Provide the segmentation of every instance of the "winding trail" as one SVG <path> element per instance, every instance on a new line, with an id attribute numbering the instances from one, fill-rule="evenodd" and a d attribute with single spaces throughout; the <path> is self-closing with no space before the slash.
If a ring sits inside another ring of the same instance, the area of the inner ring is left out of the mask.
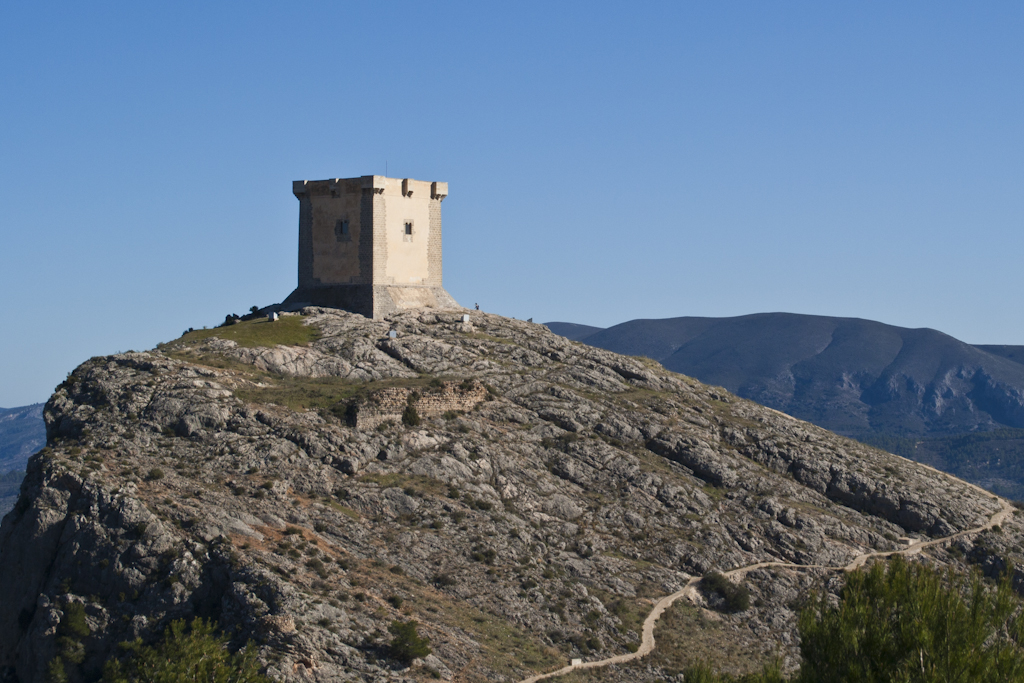
<path id="1" fill-rule="evenodd" d="M 886 558 L 898 555 L 911 556 L 919 553 L 926 548 L 947 543 L 967 535 L 983 532 L 1001 524 L 1015 511 L 1012 505 L 1004 499 L 993 496 L 979 487 L 963 482 L 968 486 L 999 502 L 1000 510 L 994 513 L 986 524 L 979 527 L 965 530 L 938 539 L 920 540 L 902 549 L 891 551 L 874 551 L 863 553 L 844 566 L 810 565 L 773 561 L 761 562 L 723 572 L 726 577 L 741 578 L 750 571 L 762 568 L 775 567 L 797 569 L 813 569 L 853 571 L 863 566 L 870 558 Z M 606 659 L 584 662 L 574 665 L 570 664 L 555 671 L 535 675 L 523 680 L 519 683 L 532 683 L 549 678 L 564 675 L 577 670 L 596 668 L 628 662 L 645 656 L 655 649 L 654 629 L 657 621 L 667 608 L 677 600 L 696 590 L 696 585 L 703 577 L 695 576 L 690 578 L 682 589 L 658 600 L 643 623 L 641 644 L 635 652 L 618 655 Z"/>

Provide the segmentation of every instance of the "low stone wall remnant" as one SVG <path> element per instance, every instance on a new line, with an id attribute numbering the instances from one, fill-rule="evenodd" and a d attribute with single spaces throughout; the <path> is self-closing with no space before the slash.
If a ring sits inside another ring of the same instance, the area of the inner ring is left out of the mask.
<path id="1" fill-rule="evenodd" d="M 423 388 L 395 387 L 378 390 L 369 395 L 364 402 L 353 404 L 350 409 L 350 416 L 355 427 L 361 430 L 371 430 L 388 421 L 399 423 L 408 405 L 412 405 L 421 417 L 437 416 L 449 411 L 467 412 L 487 397 L 488 392 L 485 386 L 476 380 L 468 381 L 445 381 L 436 387 L 432 386 Z"/>

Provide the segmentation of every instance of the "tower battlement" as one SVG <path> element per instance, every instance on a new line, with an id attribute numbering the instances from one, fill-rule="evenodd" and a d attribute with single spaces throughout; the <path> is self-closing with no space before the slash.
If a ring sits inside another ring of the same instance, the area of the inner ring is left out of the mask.
<path id="1" fill-rule="evenodd" d="M 458 308 L 457 304 L 442 287 L 441 204 L 449 192 L 447 183 L 371 176 L 293 182 L 292 192 L 299 201 L 299 241 L 298 286 L 286 300 L 288 304 L 304 303 L 345 309 L 371 318 L 381 318 L 391 312 L 413 308 Z"/>

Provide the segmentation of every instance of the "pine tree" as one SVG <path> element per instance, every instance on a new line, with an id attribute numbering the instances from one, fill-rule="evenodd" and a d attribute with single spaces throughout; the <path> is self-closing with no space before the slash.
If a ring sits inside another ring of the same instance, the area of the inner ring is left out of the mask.
<path id="1" fill-rule="evenodd" d="M 406 664 L 411 663 L 414 659 L 427 657 L 431 652 L 428 640 L 417 633 L 417 623 L 414 619 L 406 622 L 396 620 L 391 623 L 389 630 L 394 637 L 388 648 L 388 653 L 391 658 Z"/>
<path id="2" fill-rule="evenodd" d="M 828 594 L 823 594 L 799 615 L 802 663 L 799 679 L 800 683 L 880 681 L 898 683 L 944 683 L 984 681 L 1024 682 L 1024 651 L 1018 644 L 1024 634 L 1024 621 L 1019 616 L 1019 603 L 1007 579 L 988 588 L 977 573 L 969 578 L 937 570 L 896 557 L 887 565 L 878 563 L 869 570 L 848 574 L 838 605 L 830 603 Z"/>
<path id="3" fill-rule="evenodd" d="M 184 683 L 188 682 L 219 683 L 271 683 L 270 679 L 260 674 L 255 651 L 250 645 L 233 655 L 227 648 L 227 637 L 216 633 L 216 623 L 197 618 L 186 628 L 185 620 L 176 620 L 166 629 L 163 641 L 153 646 L 143 645 L 141 638 L 121 645 L 129 655 L 124 662 L 113 660 L 104 668 L 103 683 Z"/>

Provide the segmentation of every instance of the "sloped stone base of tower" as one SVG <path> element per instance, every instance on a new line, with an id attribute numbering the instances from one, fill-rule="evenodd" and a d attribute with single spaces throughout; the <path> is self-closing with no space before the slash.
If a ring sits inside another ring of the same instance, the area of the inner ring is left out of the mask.
<path id="1" fill-rule="evenodd" d="M 440 287 L 405 285 L 355 285 L 331 285 L 315 287 L 300 287 L 295 290 L 284 300 L 283 305 L 293 307 L 303 304 L 339 309 L 360 314 L 368 318 L 381 319 L 389 314 L 416 308 L 446 310 L 462 308 L 444 288 Z"/>

